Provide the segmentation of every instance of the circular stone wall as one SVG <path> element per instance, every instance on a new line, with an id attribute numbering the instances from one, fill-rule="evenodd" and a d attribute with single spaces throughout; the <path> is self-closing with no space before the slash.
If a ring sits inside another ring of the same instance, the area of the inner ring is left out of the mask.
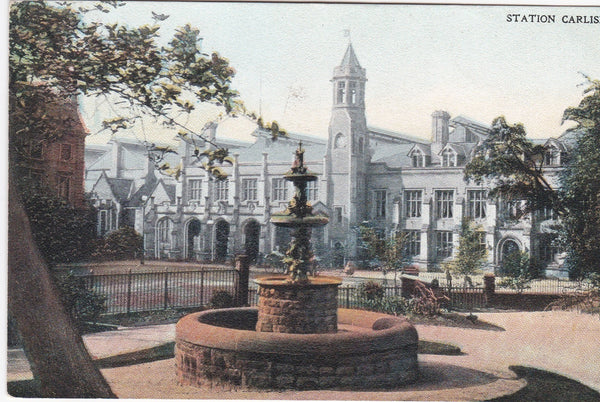
<path id="1" fill-rule="evenodd" d="M 330 333 L 337 333 L 337 295 L 338 287 L 342 281 L 338 278 L 321 276 L 312 278 L 306 283 L 288 283 L 289 276 L 270 276 L 257 279 L 259 300 L 258 305 L 258 319 L 256 325 L 256 332 L 271 332 L 305 334 Z"/>
<path id="2" fill-rule="evenodd" d="M 258 310 L 253 308 L 237 308 L 233 309 L 211 310 L 186 316 L 178 322 L 176 330 L 176 345 L 175 352 L 178 382 L 183 385 L 265 389 L 371 389 L 395 387 L 416 381 L 418 371 L 417 354 L 418 337 L 415 327 L 403 318 L 356 310 L 338 309 L 338 332 L 334 334 L 299 334 L 256 332 L 251 329 L 256 325 Z"/>

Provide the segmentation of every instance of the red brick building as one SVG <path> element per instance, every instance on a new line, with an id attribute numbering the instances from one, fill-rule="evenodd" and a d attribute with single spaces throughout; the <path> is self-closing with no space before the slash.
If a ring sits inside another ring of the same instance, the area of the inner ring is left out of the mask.
<path id="1" fill-rule="evenodd" d="M 51 118 L 60 119 L 62 129 L 49 139 L 38 140 L 27 137 L 20 140 L 21 155 L 18 159 L 18 171 L 20 175 L 31 178 L 35 182 L 55 190 L 58 195 L 76 207 L 82 207 L 84 203 L 84 159 L 85 137 L 89 133 L 80 115 L 76 99 L 53 102 L 52 106 L 47 104 L 47 111 Z"/>

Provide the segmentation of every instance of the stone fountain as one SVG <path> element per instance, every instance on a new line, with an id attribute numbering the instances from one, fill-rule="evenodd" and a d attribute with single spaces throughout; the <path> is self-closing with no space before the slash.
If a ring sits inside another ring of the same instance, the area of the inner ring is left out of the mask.
<path id="1" fill-rule="evenodd" d="M 312 228 L 327 224 L 328 219 L 325 215 L 314 214 L 306 196 L 307 183 L 318 178 L 304 165 L 304 151 L 300 142 L 291 170 L 283 176 L 294 184 L 296 191 L 286 210 L 272 215 L 271 221 L 274 225 L 294 228 L 293 238 L 283 262 L 288 266 L 288 275 L 274 275 L 257 278 L 259 301 L 258 308 L 239 308 L 212 310 L 191 314 L 181 319 L 177 325 L 175 350 L 178 382 L 186 385 L 265 389 L 371 389 L 396 387 L 415 381 L 418 373 L 417 352 L 418 338 L 416 330 L 406 319 L 377 313 L 337 308 L 337 294 L 341 279 L 327 276 L 309 276 L 313 257 L 310 242 Z"/>

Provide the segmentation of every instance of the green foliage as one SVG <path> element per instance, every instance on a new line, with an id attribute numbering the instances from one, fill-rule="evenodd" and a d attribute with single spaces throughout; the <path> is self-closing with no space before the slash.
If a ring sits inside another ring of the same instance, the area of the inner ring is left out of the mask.
<path id="1" fill-rule="evenodd" d="M 382 285 L 374 281 L 368 281 L 360 284 L 358 288 L 359 293 L 359 297 L 363 299 L 370 300 L 370 301 L 377 300 L 381 300 L 384 295 L 384 289 Z"/>
<path id="2" fill-rule="evenodd" d="M 511 288 L 520 291 L 529 288 L 528 283 L 535 278 L 536 269 L 527 252 L 521 251 L 516 251 L 505 256 L 502 262 L 502 271 L 505 277 L 498 283 L 498 286 Z"/>
<path id="3" fill-rule="evenodd" d="M 46 262 L 51 266 L 56 264 L 83 261 L 87 259 L 95 248 L 98 241 L 96 233 L 96 212 L 91 206 L 86 209 L 77 209 L 55 195 L 48 189 L 31 185 L 26 181 L 22 181 L 20 186 L 25 209 L 30 221 L 33 237 Z"/>
<path id="4" fill-rule="evenodd" d="M 97 253 L 97 259 L 114 260 L 124 260 L 138 258 L 143 251 L 143 239 L 142 235 L 135 231 L 133 228 L 124 226 L 108 234 Z"/>
<path id="5" fill-rule="evenodd" d="M 105 297 L 95 292 L 93 288 L 89 286 L 85 278 L 69 273 L 65 275 L 55 275 L 55 280 L 58 286 L 61 300 L 64 306 L 80 328 L 82 328 L 86 322 L 96 323 L 101 314 L 106 311 L 105 301 Z"/>
<path id="6" fill-rule="evenodd" d="M 448 298 L 444 296 L 440 297 L 436 296 L 432 290 L 428 288 L 421 282 L 417 280 L 415 289 L 417 293 L 409 298 L 398 296 L 386 296 L 382 294 L 381 297 L 375 297 L 371 299 L 365 298 L 362 302 L 364 308 L 368 310 L 381 312 L 394 315 L 408 315 L 435 316 L 439 315 L 443 312 L 442 305 Z"/>
<path id="7" fill-rule="evenodd" d="M 569 163 L 563 171 L 560 182 L 561 186 L 559 193 L 566 211 L 562 218 L 563 222 L 561 236 L 563 249 L 567 250 L 566 263 L 573 279 L 581 279 L 592 273 L 600 273 L 600 205 L 600 81 L 588 79 L 588 87 L 585 91 L 586 95 L 577 107 L 570 108 L 565 111 L 564 120 L 571 120 L 577 122 L 577 126 L 571 134 L 578 139 L 571 155 Z"/>
<path id="8" fill-rule="evenodd" d="M 370 259 L 376 258 L 382 263 L 384 268 L 388 271 L 397 271 L 410 262 L 410 258 L 405 251 L 406 247 L 407 233 L 397 232 L 386 238 L 379 237 L 374 228 L 363 225 L 359 227 L 360 237 L 368 252 Z"/>
<path id="9" fill-rule="evenodd" d="M 480 240 L 483 233 L 481 225 L 476 225 L 472 219 L 464 218 L 461 225 L 461 230 L 457 254 L 453 260 L 444 266 L 452 272 L 463 275 L 471 275 L 479 271 L 486 260 L 487 256 L 487 250 Z"/>
<path id="10" fill-rule="evenodd" d="M 558 199 L 554 190 L 543 175 L 545 147 L 536 145 L 526 138 L 525 127 L 521 124 L 509 125 L 503 116 L 494 119 L 489 136 L 474 150 L 474 156 L 465 168 L 464 178 L 468 181 L 473 181 L 478 184 L 487 183 L 492 187 L 489 193 L 491 197 L 501 196 L 505 200 L 525 200 L 525 207 L 522 212 L 523 213 L 539 210 L 545 207 L 550 207 L 561 212 Z"/>
<path id="11" fill-rule="evenodd" d="M 109 118 L 103 123 L 104 129 L 114 133 L 131 127 L 147 115 L 168 126 L 181 128 L 185 134 L 193 133 L 202 140 L 210 142 L 202 133 L 195 133 L 172 116 L 186 115 L 194 111 L 196 103 L 209 102 L 223 108 L 227 115 L 234 116 L 241 114 L 256 121 L 256 115 L 247 111 L 239 99 L 239 93 L 230 87 L 235 73 L 227 59 L 214 52 L 209 55 L 202 52 L 199 30 L 189 25 L 178 28 L 167 46 L 159 46 L 160 26 L 155 24 L 131 27 L 116 23 L 88 22 L 94 18 L 82 18 L 87 14 L 100 11 L 106 13 L 122 4 L 108 2 L 77 7 L 73 4 L 26 0 L 12 3 L 10 7 L 9 46 L 9 85 L 11 137 L 28 137 L 50 141 L 61 133 L 69 123 L 64 116 L 47 113 L 50 104 L 67 102 L 73 95 L 108 96 L 112 103 L 129 106 L 113 110 L 120 115 Z M 179 177 L 180 168 L 167 166 L 161 157 L 161 150 L 153 150 L 149 153 L 161 172 Z M 196 155 L 208 158 L 207 169 L 220 179 L 224 174 L 213 162 L 225 160 L 220 155 Z M 275 122 L 265 125 L 261 120 L 260 125 L 271 131 L 273 139 L 286 134 Z M 219 148 L 214 154 L 227 154 L 227 149 Z M 19 141 L 10 141 L 14 151 L 18 147 Z M 155 22 L 165 20 L 168 16 L 154 17 Z"/>
<path id="12" fill-rule="evenodd" d="M 209 303 L 212 309 L 216 309 L 225 308 L 229 308 L 234 306 L 234 299 L 232 295 L 228 291 L 222 290 L 216 290 L 212 295 Z"/>

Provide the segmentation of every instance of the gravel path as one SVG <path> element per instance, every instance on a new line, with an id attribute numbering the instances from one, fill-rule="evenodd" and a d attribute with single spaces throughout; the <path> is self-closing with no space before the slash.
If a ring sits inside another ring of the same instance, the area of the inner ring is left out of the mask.
<path id="1" fill-rule="evenodd" d="M 446 356 L 420 355 L 421 379 L 418 383 L 401 389 L 377 392 L 323 391 L 252 392 L 217 389 L 205 389 L 176 385 L 174 359 L 165 360 L 132 366 L 102 370 L 114 391 L 120 398 L 270 399 L 335 400 L 481 400 L 511 394 L 525 385 L 525 381 L 518 378 L 508 367 L 512 365 L 523 365 L 551 371 L 576 380 L 596 390 L 600 390 L 600 321 L 597 316 L 564 312 L 509 312 L 479 314 L 479 318 L 503 327 L 507 331 L 492 331 L 417 325 L 420 339 L 451 343 L 460 347 L 465 354 L 461 356 Z"/>

